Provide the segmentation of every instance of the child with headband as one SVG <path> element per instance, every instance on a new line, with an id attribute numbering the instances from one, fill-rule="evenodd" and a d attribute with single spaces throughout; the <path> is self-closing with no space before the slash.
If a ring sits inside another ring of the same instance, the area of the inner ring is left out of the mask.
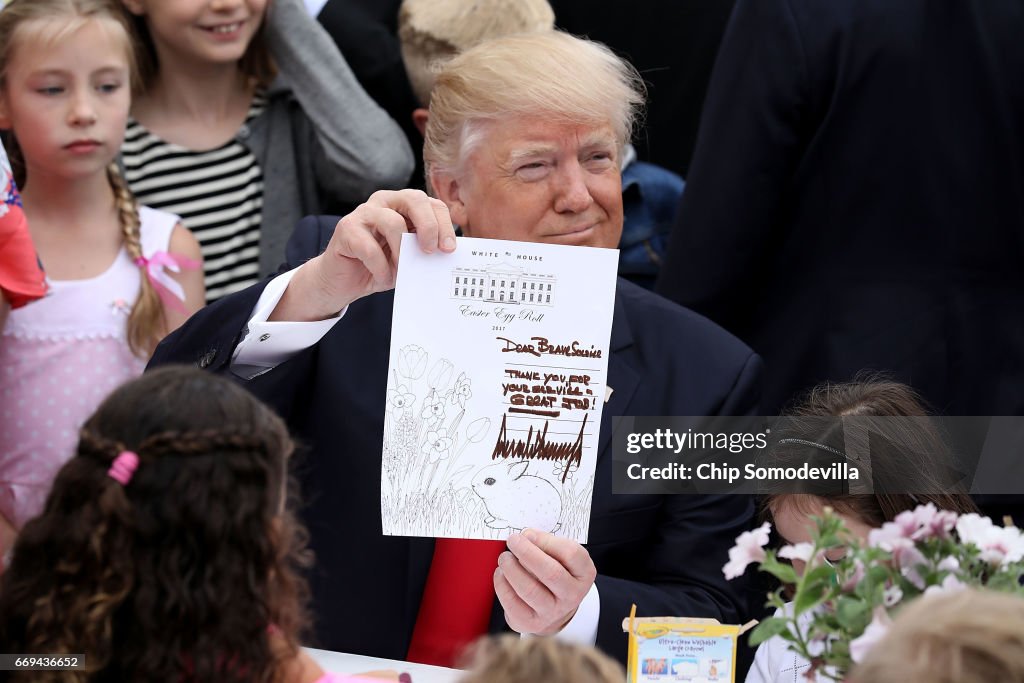
<path id="1" fill-rule="evenodd" d="M 927 413 L 913 390 L 905 385 L 877 378 L 843 384 L 827 384 L 816 387 L 790 415 L 797 421 L 807 417 L 802 438 L 781 438 L 773 457 L 793 462 L 819 454 L 843 456 L 841 442 L 835 442 L 828 428 L 815 435 L 812 430 L 817 426 L 839 424 L 822 418 L 856 416 L 884 418 L 922 418 L 918 419 L 873 421 L 872 426 L 891 448 L 888 452 L 871 457 L 872 476 L 877 481 L 894 481 L 910 475 L 925 493 L 829 494 L 779 493 L 766 496 L 763 501 L 766 515 L 787 545 L 810 541 L 815 522 L 810 517 L 822 515 L 826 506 L 831 507 L 854 536 L 865 542 L 869 531 L 895 519 L 899 513 L 930 503 L 937 508 L 962 513 L 978 511 L 970 496 L 951 487 L 945 494 L 937 481 L 931 487 L 922 483 L 932 478 L 923 459 L 916 461 L 913 455 L 928 454 L 934 464 L 948 450 L 926 421 Z M 809 666 L 808 662 L 788 649 L 786 641 L 777 636 L 760 644 L 746 679 L 746 683 L 780 683 L 801 679 Z M 826 561 L 841 560 L 844 548 L 832 548 L 826 554 Z M 804 570 L 804 562 L 795 559 L 791 561 L 798 574 Z"/>

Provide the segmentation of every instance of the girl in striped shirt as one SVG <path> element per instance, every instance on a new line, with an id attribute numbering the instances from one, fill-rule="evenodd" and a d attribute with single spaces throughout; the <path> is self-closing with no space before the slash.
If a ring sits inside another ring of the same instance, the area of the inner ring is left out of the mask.
<path id="1" fill-rule="evenodd" d="M 122 0 L 136 22 L 142 77 L 121 153 L 128 183 L 142 202 L 178 214 L 202 245 L 208 302 L 255 283 L 283 263 L 284 247 L 294 223 L 303 216 L 362 202 L 376 189 L 401 187 L 413 169 L 412 153 L 400 128 L 362 90 L 326 32 L 308 16 L 300 0 Z"/>

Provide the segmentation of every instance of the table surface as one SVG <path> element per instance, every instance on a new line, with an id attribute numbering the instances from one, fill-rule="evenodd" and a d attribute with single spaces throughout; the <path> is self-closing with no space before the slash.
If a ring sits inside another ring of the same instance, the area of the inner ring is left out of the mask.
<path id="1" fill-rule="evenodd" d="M 305 648 L 311 657 L 325 670 L 341 674 L 353 674 L 375 670 L 392 670 L 409 673 L 414 683 L 455 683 L 461 674 L 459 670 L 427 665 L 324 650 Z"/>

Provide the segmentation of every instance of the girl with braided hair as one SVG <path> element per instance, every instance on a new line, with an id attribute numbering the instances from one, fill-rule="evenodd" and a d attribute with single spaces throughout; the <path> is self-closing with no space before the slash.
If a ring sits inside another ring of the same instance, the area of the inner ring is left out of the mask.
<path id="1" fill-rule="evenodd" d="M 198 244 L 174 215 L 137 206 L 114 164 L 124 133 L 129 110 L 133 52 L 129 26 L 115 0 L 14 0 L 0 11 L 0 129 L 9 132 L 3 143 L 8 151 L 32 238 L 48 278 L 49 296 L 10 314 L 0 338 L 0 521 L 6 539 L 39 511 L 55 472 L 72 454 L 78 427 L 110 389 L 140 373 L 159 339 L 197 310 L 204 298 Z"/>
<path id="2" fill-rule="evenodd" d="M 12 562 L 0 581 L 0 648 L 12 652 L 86 653 L 85 671 L 25 672 L 11 680 L 98 682 L 102 681 L 257 682 L 309 683 L 342 680 L 327 675 L 297 645 L 307 621 L 304 608 L 307 589 L 299 571 L 310 563 L 304 533 L 292 513 L 296 493 L 287 465 L 293 447 L 285 425 L 272 411 L 234 383 L 209 373 L 179 366 L 153 371 L 114 390 L 82 428 L 76 455 L 60 469 L 42 514 L 26 524 L 14 545 Z"/>

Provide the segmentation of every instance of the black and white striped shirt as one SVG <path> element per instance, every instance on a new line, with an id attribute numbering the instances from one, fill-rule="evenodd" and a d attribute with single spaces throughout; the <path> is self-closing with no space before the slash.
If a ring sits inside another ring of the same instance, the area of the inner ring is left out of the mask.
<path id="1" fill-rule="evenodd" d="M 163 140 L 130 117 L 122 150 L 122 157 L 129 186 L 139 203 L 177 214 L 199 241 L 203 257 L 207 303 L 254 284 L 259 278 L 259 244 L 263 190 L 263 177 L 258 162 L 249 149 L 235 138 L 215 149 L 197 152 Z M 254 98 L 244 126 L 261 113 L 267 104 L 264 96 L 257 94 Z"/>

